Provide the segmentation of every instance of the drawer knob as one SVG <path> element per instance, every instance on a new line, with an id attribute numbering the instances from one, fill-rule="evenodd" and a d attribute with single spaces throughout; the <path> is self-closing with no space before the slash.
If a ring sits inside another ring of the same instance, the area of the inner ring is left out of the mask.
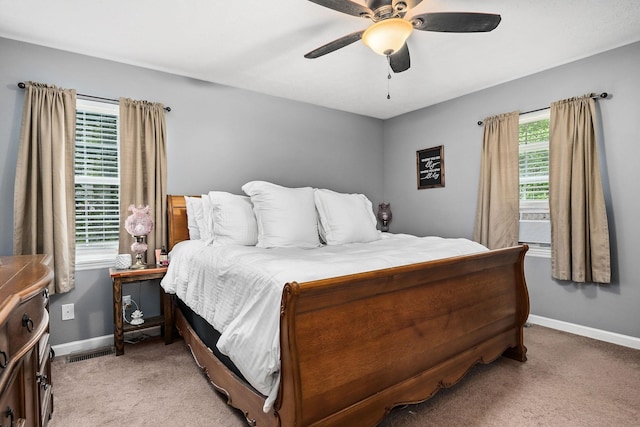
<path id="1" fill-rule="evenodd" d="M 36 382 L 40 384 L 41 387 L 45 390 L 49 387 L 48 376 L 45 374 L 38 374 L 40 373 L 36 374 Z"/>
<path id="2" fill-rule="evenodd" d="M 10 418 L 10 427 L 14 427 L 14 412 L 12 408 L 8 406 L 5 412 L 5 418 Z"/>
<path id="3" fill-rule="evenodd" d="M 7 354 L 3 351 L 0 350 L 0 369 L 1 367 L 3 369 L 7 367 L 9 359 L 8 358 Z"/>
<path id="4" fill-rule="evenodd" d="M 22 326 L 25 327 L 30 334 L 33 330 L 34 324 L 32 320 L 29 316 L 28 314 L 24 314 L 22 318 Z"/>

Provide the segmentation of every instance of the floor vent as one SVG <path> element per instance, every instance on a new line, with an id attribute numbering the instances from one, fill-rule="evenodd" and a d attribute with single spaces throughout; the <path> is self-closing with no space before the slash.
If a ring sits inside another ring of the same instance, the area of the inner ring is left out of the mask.
<path id="1" fill-rule="evenodd" d="M 111 347 L 92 350 L 90 351 L 73 353 L 69 354 L 66 358 L 65 363 L 72 363 L 80 361 L 113 354 L 115 353 L 115 349 L 112 345 Z"/>

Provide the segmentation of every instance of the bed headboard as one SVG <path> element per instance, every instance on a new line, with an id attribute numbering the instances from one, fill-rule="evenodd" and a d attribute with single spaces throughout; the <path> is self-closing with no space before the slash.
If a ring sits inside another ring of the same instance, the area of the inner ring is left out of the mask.
<path id="1" fill-rule="evenodd" d="M 168 236 L 168 250 L 170 251 L 173 247 L 173 246 L 181 241 L 189 240 L 189 234 L 185 199 L 183 195 L 167 195 Z"/>

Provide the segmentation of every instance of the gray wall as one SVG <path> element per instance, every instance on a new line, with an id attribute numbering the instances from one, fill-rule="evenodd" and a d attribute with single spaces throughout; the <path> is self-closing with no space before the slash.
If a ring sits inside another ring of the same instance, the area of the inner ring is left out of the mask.
<path id="1" fill-rule="evenodd" d="M 601 118 L 602 145 L 600 153 L 611 235 L 613 282 L 610 286 L 586 285 L 554 281 L 550 277 L 550 259 L 526 257 L 526 276 L 530 294 L 532 314 L 640 338 L 640 265 L 635 248 L 640 238 L 639 210 L 640 152 L 640 42 L 549 70 L 516 80 L 386 121 L 384 125 L 384 196 L 392 205 L 393 215 L 392 231 L 417 234 L 472 237 L 476 205 L 482 135 L 482 127 L 475 123 L 488 116 L 517 110 L 528 111 L 548 106 L 550 102 L 591 92 L 610 92 L 611 98 L 597 102 Z M 445 170 L 445 188 L 416 190 L 416 150 L 444 144 Z"/>
<path id="2" fill-rule="evenodd" d="M 120 96 L 163 102 L 173 108 L 167 115 L 169 192 L 197 194 L 214 188 L 239 193 L 241 184 L 253 179 L 263 179 L 294 186 L 308 185 L 364 193 L 376 204 L 384 199 L 392 203 L 394 217 L 390 231 L 416 234 L 471 237 L 475 210 L 482 128 L 475 123 L 485 117 L 518 109 L 525 111 L 546 106 L 553 101 L 594 91 L 610 91 L 612 98 L 598 102 L 602 118 L 603 140 L 602 161 L 612 240 L 614 282 L 611 286 L 579 285 L 551 281 L 549 260 L 528 257 L 526 270 L 533 314 L 632 336 L 640 338 L 640 264 L 634 260 L 634 244 L 639 237 L 637 192 L 640 172 L 635 160 L 640 154 L 640 85 L 636 76 L 640 66 L 640 42 L 386 121 L 382 121 L 159 72 L 0 38 L 0 224 L 0 255 L 12 254 L 13 187 L 23 93 L 16 85 L 17 81 L 34 80 L 77 89 L 81 93 L 116 98 Z M 111 283 L 106 269 L 77 272 L 77 288 L 68 294 L 53 296 L 51 329 L 53 345 L 112 334 Z M 445 145 L 445 188 L 416 190 L 415 150 Z M 127 291 L 143 302 L 146 316 L 156 314 L 157 289 L 149 284 L 134 285 Z M 60 304 L 75 303 L 76 320 L 61 322 Z"/>
<path id="3" fill-rule="evenodd" d="M 339 191 L 365 193 L 375 204 L 382 201 L 382 121 L 164 73 L 0 38 L 0 215 L 0 255 L 12 255 L 13 191 L 23 93 L 16 85 L 19 81 L 32 80 L 75 89 L 80 93 L 112 98 L 122 96 L 161 102 L 173 109 L 166 115 L 168 147 L 168 192 L 174 194 L 197 194 L 214 189 L 240 193 L 242 184 L 253 179 L 269 180 L 283 185 L 324 187 Z M 106 269 L 76 272 L 76 289 L 64 295 L 54 295 L 51 300 L 51 332 L 53 345 L 112 334 L 111 282 Z M 153 285 L 147 283 L 124 290 L 136 299 L 138 293 L 146 316 L 157 313 L 157 291 Z M 61 322 L 60 304 L 75 303 L 75 320 Z"/>

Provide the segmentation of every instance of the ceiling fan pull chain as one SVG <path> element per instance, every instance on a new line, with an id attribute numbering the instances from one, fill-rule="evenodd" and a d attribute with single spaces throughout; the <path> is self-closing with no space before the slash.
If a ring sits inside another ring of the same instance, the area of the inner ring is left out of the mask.
<path id="1" fill-rule="evenodd" d="M 387 98 L 389 101 L 390 97 L 390 80 L 392 76 L 391 75 L 390 57 L 391 56 L 387 55 L 388 67 L 388 72 L 387 81 L 388 91 Z"/>

